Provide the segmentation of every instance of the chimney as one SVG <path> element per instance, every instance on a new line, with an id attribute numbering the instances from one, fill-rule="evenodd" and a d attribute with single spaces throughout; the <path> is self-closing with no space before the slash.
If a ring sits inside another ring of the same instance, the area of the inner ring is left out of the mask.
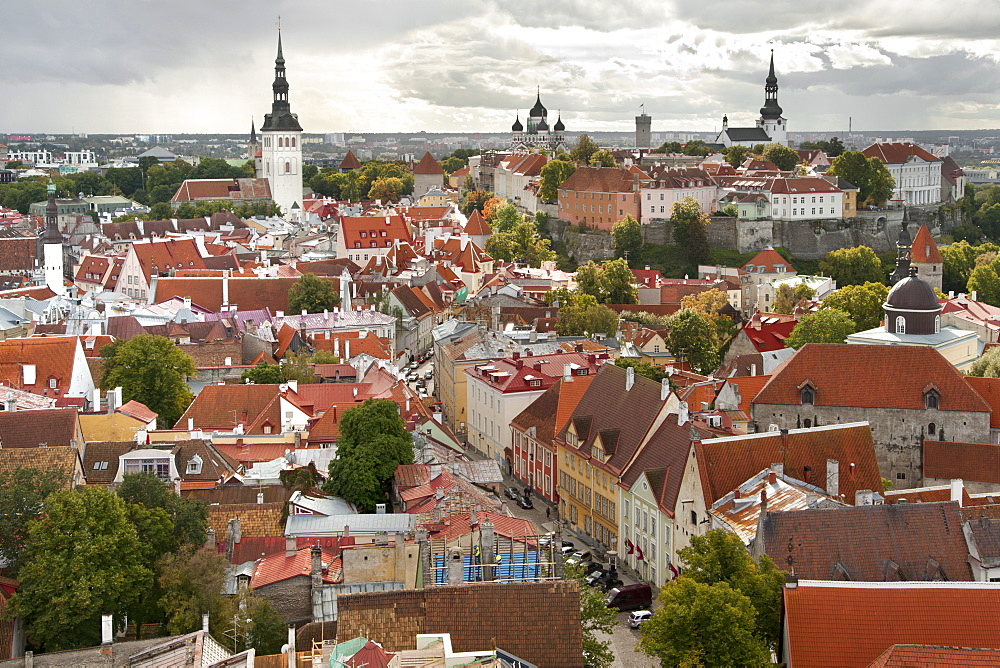
<path id="1" fill-rule="evenodd" d="M 206 534 L 206 542 L 205 546 L 206 548 L 214 551 L 216 548 L 216 535 L 213 529 L 209 528 Z"/>
<path id="2" fill-rule="evenodd" d="M 111 645 L 113 642 L 113 616 L 109 614 L 103 614 L 101 617 L 101 629 L 102 645 Z"/>
<path id="3" fill-rule="evenodd" d="M 194 430 L 194 421 L 193 417 L 189 417 L 187 423 L 188 421 L 188 423 L 187 427 L 189 432 Z"/>
<path id="4" fill-rule="evenodd" d="M 484 579 L 489 580 L 496 579 L 494 554 L 495 550 L 495 535 L 494 526 L 491 521 L 487 518 L 483 523 L 480 530 L 480 543 L 482 547 L 482 563 L 493 566 L 484 568 Z"/>
<path id="5" fill-rule="evenodd" d="M 563 367 L 563 379 L 562 379 L 564 383 L 569 383 L 573 382 L 572 369 L 571 364 L 564 364 Z"/>
<path id="6" fill-rule="evenodd" d="M 770 464 L 770 469 L 778 475 L 783 476 L 784 474 L 784 466 L 782 462 L 778 462 Z"/>
<path id="7" fill-rule="evenodd" d="M 740 488 L 738 487 L 734 489 L 733 493 L 733 497 L 734 501 L 741 498 L 742 494 Z"/>
<path id="8" fill-rule="evenodd" d="M 769 471 L 767 475 L 767 481 L 769 485 L 775 485 L 777 482 L 777 474 L 773 471 Z"/>
<path id="9" fill-rule="evenodd" d="M 839 464 L 838 460 L 832 459 L 827 459 L 826 490 L 828 494 L 835 497 L 839 496 Z"/>
<path id="10" fill-rule="evenodd" d="M 806 501 L 807 507 L 811 508 L 811 507 L 817 503 L 818 499 L 818 495 L 814 492 L 806 492 Z"/>
<path id="11" fill-rule="evenodd" d="M 257 495 L 257 504 L 260 505 L 264 504 L 264 493 L 260 491 Z"/>
<path id="12" fill-rule="evenodd" d="M 635 372 L 633 367 L 627 367 L 626 372 L 625 390 L 630 391 L 635 383 Z"/>
<path id="13" fill-rule="evenodd" d="M 435 498 L 439 500 L 444 498 L 444 493 L 445 491 L 443 487 L 439 487 L 435 488 L 434 493 Z"/>
<path id="14" fill-rule="evenodd" d="M 288 624 L 288 641 L 286 645 L 288 658 L 287 663 L 287 668 L 297 668 L 296 636 L 296 628 L 294 624 Z"/>
<path id="15" fill-rule="evenodd" d="M 973 302 L 977 301 L 977 292 L 978 291 L 974 290 L 970 292 L 970 298 Z"/>
<path id="16" fill-rule="evenodd" d="M 461 548 L 457 547 L 451 548 L 448 563 L 447 582 L 451 585 L 458 585 L 463 584 L 464 576 L 464 562 Z"/>
<path id="17" fill-rule="evenodd" d="M 961 508 L 963 504 L 963 493 L 964 485 L 962 479 L 951 479 L 950 484 L 950 500 L 958 503 Z"/>
<path id="18" fill-rule="evenodd" d="M 323 566 L 322 559 L 322 550 L 318 545 L 311 547 L 311 585 L 314 590 L 322 587 L 322 570 Z"/>
<path id="19" fill-rule="evenodd" d="M 474 509 L 470 511 L 470 526 L 474 527 L 478 524 L 477 511 Z"/>
<path id="20" fill-rule="evenodd" d="M 344 339 L 344 357 L 342 361 L 348 361 L 351 359 L 350 348 L 350 339 Z"/>
<path id="21" fill-rule="evenodd" d="M 856 490 L 855 495 L 855 506 L 873 505 L 874 497 L 872 490 Z"/>
<path id="22" fill-rule="evenodd" d="M 750 376 L 756 376 L 757 374 L 757 367 L 755 363 L 752 363 L 750 367 Z"/>
<path id="23" fill-rule="evenodd" d="M 202 631 L 208 634 L 209 630 L 209 613 L 205 612 L 202 615 Z"/>
<path id="24" fill-rule="evenodd" d="M 670 388 L 669 379 L 665 377 L 662 379 L 661 384 L 660 401 L 666 401 L 668 397 L 670 392 Z"/>
<path id="25" fill-rule="evenodd" d="M 677 420 L 678 426 L 682 426 L 687 423 L 689 419 L 689 415 L 688 406 L 687 402 L 681 402 L 678 411 L 678 416 Z"/>
<path id="26" fill-rule="evenodd" d="M 101 397 L 101 391 L 99 387 L 93 390 L 92 395 L 92 411 L 96 413 L 100 411 Z"/>
<path id="27" fill-rule="evenodd" d="M 288 535 L 290 536 L 286 536 L 285 549 L 285 558 L 294 558 L 297 553 L 297 537 Z"/>
<path id="28" fill-rule="evenodd" d="M 228 523 L 228 535 L 230 540 L 235 544 L 241 542 L 241 522 L 239 518 L 231 518 Z"/>

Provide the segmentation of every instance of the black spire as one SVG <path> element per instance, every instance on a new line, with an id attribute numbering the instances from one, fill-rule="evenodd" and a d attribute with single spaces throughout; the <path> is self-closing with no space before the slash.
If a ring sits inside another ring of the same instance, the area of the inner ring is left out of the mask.
<path id="1" fill-rule="evenodd" d="M 250 143 L 255 144 L 257 143 L 257 140 L 255 128 L 253 118 L 251 124 Z"/>
<path id="2" fill-rule="evenodd" d="M 561 132 L 565 131 L 565 126 L 561 120 L 561 109 L 558 115 L 557 121 L 553 128 L 554 132 Z"/>
<path id="3" fill-rule="evenodd" d="M 54 184 L 50 178 L 47 190 L 48 198 L 45 217 L 45 230 L 42 239 L 42 244 L 61 244 L 63 240 L 60 232 L 58 228 L 58 206 L 56 200 L 56 189 Z"/>
<path id="4" fill-rule="evenodd" d="M 530 111 L 530 116 L 535 118 L 539 117 L 544 118 L 547 116 L 547 110 L 542 104 L 540 100 L 540 86 L 536 93 L 536 101 L 534 105 Z"/>
<path id="5" fill-rule="evenodd" d="M 512 132 L 522 132 L 524 128 L 522 124 L 519 119 L 519 112 L 516 113 L 516 118 L 515 122 L 512 126 Z"/>
<path id="6" fill-rule="evenodd" d="M 769 73 L 765 81 L 765 101 L 764 105 L 760 110 L 762 119 L 771 120 L 776 120 L 781 117 L 782 109 L 778 104 L 777 97 L 778 87 L 774 67 L 773 50 L 772 48 L 770 63 Z"/>
<path id="7" fill-rule="evenodd" d="M 302 131 L 296 116 L 291 113 L 288 93 L 289 87 L 285 74 L 285 62 L 282 49 L 281 34 L 279 29 L 277 56 L 275 62 L 275 78 L 272 85 L 273 95 L 272 109 L 271 113 L 265 115 L 265 120 L 261 127 L 261 131 L 270 130 Z"/>

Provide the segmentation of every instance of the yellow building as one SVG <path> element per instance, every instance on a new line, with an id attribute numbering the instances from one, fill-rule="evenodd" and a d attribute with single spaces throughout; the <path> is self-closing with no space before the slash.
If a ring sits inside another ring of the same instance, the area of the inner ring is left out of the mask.
<path id="1" fill-rule="evenodd" d="M 467 375 L 464 370 L 494 359 L 502 359 L 510 355 L 503 342 L 483 332 L 474 325 L 467 332 L 458 334 L 458 336 L 436 340 L 434 344 L 434 366 L 435 394 L 440 402 L 445 422 L 460 438 L 464 438 L 468 430 L 467 426 L 468 418 Z"/>

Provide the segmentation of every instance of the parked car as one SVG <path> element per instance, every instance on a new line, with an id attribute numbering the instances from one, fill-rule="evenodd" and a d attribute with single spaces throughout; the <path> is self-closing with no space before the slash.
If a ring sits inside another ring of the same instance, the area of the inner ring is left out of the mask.
<path id="1" fill-rule="evenodd" d="M 565 545 L 560 549 L 562 556 L 567 557 L 571 556 L 575 551 L 575 546 L 571 545 Z"/>
<path id="2" fill-rule="evenodd" d="M 572 554 L 567 561 L 572 564 L 580 564 L 587 561 L 591 559 L 592 554 L 588 551 L 577 551 Z"/>
<path id="3" fill-rule="evenodd" d="M 423 376 L 424 380 L 430 380 L 433 376 L 433 372 L 430 370 L 426 370 Z"/>
<path id="4" fill-rule="evenodd" d="M 515 500 L 520 497 L 520 494 L 516 487 L 508 487 L 504 490 L 504 494 L 508 499 Z"/>
<path id="5" fill-rule="evenodd" d="M 421 387 L 419 388 L 418 389 L 418 396 L 421 398 L 425 398 L 429 396 L 425 387 Z"/>
<path id="6" fill-rule="evenodd" d="M 628 620 L 628 624 L 630 628 L 637 629 L 641 626 L 641 624 L 647 620 L 652 616 L 652 612 L 648 610 L 638 610 L 630 613 Z"/>
<path id="7" fill-rule="evenodd" d="M 519 496 L 516 500 L 517 505 L 523 509 L 533 509 L 533 504 L 529 496 Z"/>
<path id="8" fill-rule="evenodd" d="M 611 608 L 615 608 L 621 611 L 630 610 L 648 609 L 652 602 L 652 592 L 649 584 L 639 583 L 640 584 L 620 585 L 610 590 L 606 598 L 606 607 Z"/>
<path id="9" fill-rule="evenodd" d="M 418 379 L 418 375 L 416 372 L 412 372 L 408 374 L 406 378 L 407 382 L 414 382 Z"/>
<path id="10" fill-rule="evenodd" d="M 416 381 L 416 387 L 419 388 L 425 388 L 426 386 L 426 382 L 423 378 L 418 378 Z"/>
<path id="11" fill-rule="evenodd" d="M 590 562 L 585 565 L 584 570 L 586 574 L 598 573 L 603 572 L 604 568 L 603 564 L 596 562 Z"/>
<path id="12" fill-rule="evenodd" d="M 414 361 L 410 363 L 409 368 L 413 370 L 416 370 L 420 364 L 416 361 Z"/>

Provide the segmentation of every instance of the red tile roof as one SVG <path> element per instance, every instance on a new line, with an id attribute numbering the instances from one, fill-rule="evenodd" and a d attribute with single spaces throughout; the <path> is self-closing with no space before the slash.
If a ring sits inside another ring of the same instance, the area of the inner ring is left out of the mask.
<path id="1" fill-rule="evenodd" d="M 503 393 L 543 391 L 562 379 L 566 365 L 571 365 L 571 373 L 576 374 L 578 370 L 586 370 L 586 375 L 596 374 L 604 364 L 604 360 L 592 355 L 577 353 L 556 353 L 556 354 L 533 356 L 523 356 L 518 359 L 509 358 L 475 366 L 464 371 L 470 379 L 474 378 Z M 532 385 L 536 380 L 539 385 Z"/>
<path id="2" fill-rule="evenodd" d="M 972 387 L 989 405 L 992 411 L 990 419 L 990 425 L 991 429 L 1000 429 L 1000 378 L 989 378 L 983 377 L 969 376 L 965 378 Z"/>
<path id="3" fill-rule="evenodd" d="M 842 192 L 840 188 L 820 177 L 784 177 L 770 179 L 768 184 L 770 192 L 776 194 L 794 194 L 811 193 L 815 192 L 820 193 L 837 193 Z"/>
<path id="4" fill-rule="evenodd" d="M 768 352 L 785 348 L 785 341 L 791 333 L 797 323 L 793 316 L 774 318 L 772 322 L 770 317 L 760 318 L 756 315 L 744 325 L 742 331 L 750 340 L 758 352 Z"/>
<path id="5" fill-rule="evenodd" d="M 924 478 L 951 479 L 960 478 L 964 480 L 985 483 L 1000 484 L 1000 445 L 987 443 L 972 443 L 925 440 L 923 447 L 923 474 Z"/>
<path id="6" fill-rule="evenodd" d="M 911 248 L 911 261 L 918 263 L 943 263 L 943 259 L 937 246 L 926 225 L 922 225 L 913 240 Z"/>
<path id="7" fill-rule="evenodd" d="M 494 525 L 494 531 L 496 535 L 521 540 L 525 537 L 533 537 L 537 535 L 534 524 L 530 521 L 486 511 L 477 512 L 477 528 L 488 518 Z M 474 530 L 469 512 L 444 518 L 441 523 L 445 527 L 432 533 L 432 538 L 451 541 L 469 534 Z"/>
<path id="8" fill-rule="evenodd" d="M 355 155 L 352 150 L 349 150 L 342 161 L 339 167 L 341 169 L 360 169 L 362 165 Z"/>
<path id="9" fill-rule="evenodd" d="M 845 503 L 853 504 L 856 490 L 881 490 L 881 480 L 870 427 L 865 422 L 845 425 L 833 425 L 808 429 L 791 429 L 786 436 L 776 432 L 769 432 L 701 441 L 695 445 L 702 489 L 707 507 L 762 470 L 768 468 L 774 463 L 783 463 L 785 475 L 826 489 L 827 459 L 835 459 L 839 464 L 839 492 Z"/>
<path id="10" fill-rule="evenodd" d="M 558 187 L 560 191 L 615 193 L 632 193 L 637 191 L 636 179 L 628 169 L 613 167 L 580 167 Z"/>
<path id="11" fill-rule="evenodd" d="M 440 165 L 429 152 L 425 152 L 419 163 L 413 168 L 413 174 L 430 175 L 442 175 L 444 172 Z"/>
<path id="12" fill-rule="evenodd" d="M 941 160 L 918 145 L 906 142 L 908 143 L 875 143 L 863 150 L 862 154 L 867 158 L 875 157 L 887 164 L 899 164 L 907 162 L 912 157 L 918 158 L 926 162 L 937 162 Z"/>
<path id="13" fill-rule="evenodd" d="M 260 559 L 257 564 L 250 582 L 250 587 L 255 589 L 298 576 L 310 577 L 312 561 L 311 547 L 298 548 L 294 557 L 286 557 L 283 549 L 280 553 L 266 556 Z M 341 558 L 324 548 L 322 555 L 322 561 L 325 566 L 322 572 L 322 581 L 327 584 L 335 584 L 343 582 L 343 570 Z"/>
<path id="14" fill-rule="evenodd" d="M 744 271 L 756 273 L 779 273 L 775 265 L 782 265 L 785 272 L 791 271 L 795 271 L 789 262 L 776 251 L 772 249 L 765 249 L 757 254 L 744 265 Z M 760 267 L 765 267 L 764 272 L 760 272 L 756 269 Z"/>
<path id="15" fill-rule="evenodd" d="M 144 404 L 135 400 L 130 400 L 118 408 L 116 412 L 129 416 L 148 424 L 157 418 L 159 415 L 151 410 Z"/>
<path id="16" fill-rule="evenodd" d="M 69 390 L 73 378 L 75 355 L 80 343 L 76 336 L 17 338 L 0 341 L 0 382 L 15 388 L 46 396 L 59 397 L 64 396 Z M 34 365 L 34 379 L 25 375 L 31 365 Z M 50 387 L 52 379 L 56 385 L 54 389 Z"/>
<path id="17" fill-rule="evenodd" d="M 896 644 L 888 649 L 867 667 L 870 668 L 950 668 L 961 665 L 965 668 L 995 668 L 1000 665 L 1000 649 L 967 648 L 906 644 Z"/>
<path id="18" fill-rule="evenodd" d="M 781 570 L 794 573 L 802 579 L 882 582 L 889 581 L 970 581 L 974 578 L 968 562 L 969 549 L 961 529 L 962 519 L 958 502 L 865 505 L 836 509 L 815 509 L 768 513 L 756 538 Z"/>
<path id="19" fill-rule="evenodd" d="M 464 230 L 465 233 L 471 236 L 483 236 L 490 235 L 492 231 L 489 225 L 480 213 L 476 208 L 469 217 L 468 222 Z"/>
<path id="20" fill-rule="evenodd" d="M 340 233 L 342 237 L 342 242 L 348 250 L 376 248 L 384 249 L 392 247 L 396 240 L 412 243 L 409 227 L 402 215 L 392 215 L 388 216 L 365 216 L 355 217 L 345 216 L 341 218 Z"/>
<path id="21" fill-rule="evenodd" d="M 171 199 L 172 202 L 186 202 L 200 200 L 268 200 L 272 198 L 268 178 L 239 178 L 237 179 L 188 179 L 181 184 Z"/>
<path id="22" fill-rule="evenodd" d="M 241 384 L 239 385 L 209 385 L 204 387 L 177 422 L 185 426 L 188 419 L 193 419 L 194 428 L 208 430 L 219 429 L 230 430 L 238 424 L 244 424 L 245 434 L 265 434 L 265 423 L 270 425 L 272 432 L 276 434 L 282 432 L 283 419 L 280 400 L 282 396 L 279 385 L 265 385 Z M 288 393 L 284 398 L 294 403 L 293 393 Z"/>
<path id="23" fill-rule="evenodd" d="M 801 405 L 801 386 L 808 381 L 815 389 L 815 405 L 830 406 L 925 410 L 924 391 L 930 383 L 940 392 L 939 410 L 953 411 L 989 412 L 992 408 L 973 388 L 962 374 L 935 349 L 923 346 L 894 346 L 810 343 L 804 346 L 775 370 L 770 380 L 757 395 L 753 404 Z M 866 382 L 857 383 L 855 373 L 863 368 Z M 919 374 L 912 373 L 912 369 L 921 369 Z"/>
<path id="24" fill-rule="evenodd" d="M 778 657 L 791 667 L 831 668 L 867 666 L 895 644 L 921 644 L 957 647 L 1000 649 L 1000 588 L 994 583 L 841 583 L 800 581 L 796 587 L 783 590 L 787 656 Z"/>
<path id="25" fill-rule="evenodd" d="M 205 265 L 194 239 L 172 239 L 163 241 L 136 242 L 130 247 L 141 267 L 144 276 L 148 279 L 153 276 L 158 276 L 172 270 L 191 269 L 206 269 Z"/>
<path id="26" fill-rule="evenodd" d="M 759 391 L 767 382 L 772 377 L 769 375 L 760 375 L 756 376 L 741 376 L 728 379 L 728 383 L 733 386 L 739 392 L 740 396 L 739 410 L 743 411 L 748 417 L 751 413 L 751 402 Z"/>

